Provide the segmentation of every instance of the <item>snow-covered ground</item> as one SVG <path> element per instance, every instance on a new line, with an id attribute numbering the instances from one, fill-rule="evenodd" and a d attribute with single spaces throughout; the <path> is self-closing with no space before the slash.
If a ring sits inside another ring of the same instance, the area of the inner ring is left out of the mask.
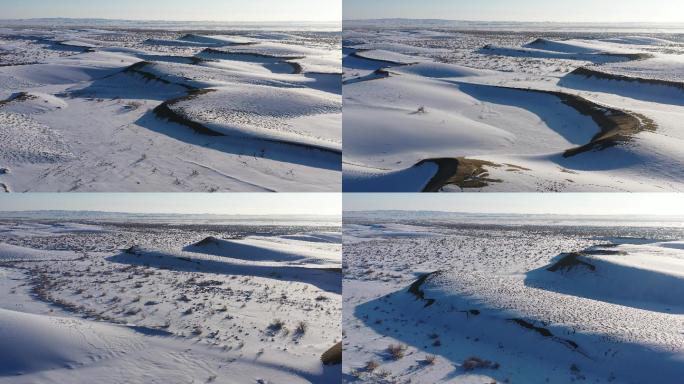
<path id="1" fill-rule="evenodd" d="M 240 30 L 179 30 L 121 28 L 67 27 L 0 26 L 0 183 L 0 191 L 339 191 L 341 187 L 341 73 L 340 32 L 316 27 L 275 31 L 256 27 Z"/>
<path id="2" fill-rule="evenodd" d="M 384 24 L 379 27 L 353 23 L 345 27 L 343 39 L 344 168 L 343 187 L 346 191 L 600 191 L 681 191 L 684 187 L 684 154 L 682 143 L 684 133 L 679 122 L 684 116 L 684 38 L 677 33 L 581 32 L 531 32 L 465 31 L 452 28 Z"/>
<path id="3" fill-rule="evenodd" d="M 300 225 L 285 221 L 271 225 L 166 223 L 146 223 L 131 219 L 101 222 L 94 219 L 84 222 L 5 218 L 0 221 L 0 383 L 122 383 L 331 383 L 340 381 L 341 365 L 333 358 L 324 365 L 322 355 L 341 341 L 341 234 L 339 226 Z"/>
<path id="4" fill-rule="evenodd" d="M 409 383 L 569 383 L 573 382 L 616 383 L 677 382 L 684 372 L 684 290 L 684 231 L 678 223 L 669 223 L 672 227 L 642 223 L 630 218 L 631 225 L 593 224 L 589 222 L 569 225 L 535 218 L 533 224 L 527 224 L 525 215 L 498 220 L 500 224 L 459 223 L 457 213 L 448 218 L 412 215 L 345 214 L 344 232 L 343 329 L 343 378 L 344 382 Z"/>

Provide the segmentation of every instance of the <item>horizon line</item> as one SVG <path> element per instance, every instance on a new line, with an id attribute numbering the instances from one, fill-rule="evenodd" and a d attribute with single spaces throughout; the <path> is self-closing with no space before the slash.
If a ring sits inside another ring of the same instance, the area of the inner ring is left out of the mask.
<path id="1" fill-rule="evenodd" d="M 348 212 L 352 213 L 365 212 L 432 212 L 454 214 L 470 214 L 493 215 L 499 215 L 503 214 L 510 215 L 546 215 L 569 216 L 651 216 L 674 217 L 684 217 L 684 213 L 680 214 L 652 214 L 630 213 L 594 213 L 596 214 L 588 213 L 554 213 L 548 212 L 542 213 L 538 212 L 534 213 L 506 212 L 479 212 L 457 211 L 445 211 L 429 209 L 422 210 L 400 209 L 377 209 L 373 210 L 361 209 L 362 210 L 355 209 L 347 210 L 343 209 L 343 215 Z"/>
<path id="2" fill-rule="evenodd" d="M 0 18 L 0 21 L 17 21 L 62 20 L 90 20 L 113 21 L 137 21 L 160 22 L 167 22 L 171 21 L 176 22 L 203 23 L 268 23 L 266 22 L 275 23 L 341 23 L 343 20 L 249 20 L 245 21 L 237 20 L 195 20 L 173 19 L 157 19 L 113 18 L 91 17 L 35 17 L 31 18 Z"/>
<path id="3" fill-rule="evenodd" d="M 41 209 L 35 210 L 0 210 L 0 213 L 25 213 L 48 212 L 79 212 L 102 213 L 125 214 L 165 215 L 209 215 L 220 216 L 218 215 L 227 216 L 290 216 L 294 215 L 301 216 L 338 216 L 333 214 L 311 213 L 288 213 L 266 214 L 227 213 L 216 213 L 198 212 L 194 213 L 182 212 L 149 212 L 115 211 L 91 210 L 80 210 L 58 209 Z"/>
<path id="4" fill-rule="evenodd" d="M 474 19 L 452 19 L 430 18 L 412 18 L 391 17 L 387 18 L 343 18 L 342 21 L 366 21 L 389 20 L 420 21 L 436 21 L 459 22 L 470 22 L 475 23 L 479 22 L 484 23 L 534 23 L 547 24 L 551 23 L 566 24 L 659 24 L 684 25 L 684 21 L 673 22 L 669 21 L 557 21 L 547 20 L 543 21 L 523 20 L 496 20 Z"/>

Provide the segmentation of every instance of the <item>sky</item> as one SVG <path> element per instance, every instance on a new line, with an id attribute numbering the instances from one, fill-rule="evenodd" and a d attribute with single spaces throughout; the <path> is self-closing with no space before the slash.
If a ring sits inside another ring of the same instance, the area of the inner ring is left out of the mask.
<path id="1" fill-rule="evenodd" d="M 341 20 L 341 0 L 169 0 L 0 0 L 0 19 L 45 18 L 93 18 L 141 20 L 219 21 L 309 21 L 328 22 Z"/>
<path id="2" fill-rule="evenodd" d="M 344 19 L 402 18 L 489 21 L 541 21 L 564 22 L 655 22 L 678 23 L 684 22 L 684 1 L 680 0 L 578 0 L 564 1 L 542 0 L 344 0 Z"/>
<path id="3" fill-rule="evenodd" d="M 345 194 L 343 201 L 344 211 L 378 210 L 441 211 L 450 212 L 483 213 L 555 214 L 606 215 L 669 215 L 684 216 L 684 195 L 673 193 L 585 193 L 569 194 L 508 193 L 426 194 Z"/>
<path id="4" fill-rule="evenodd" d="M 341 195 L 332 193 L 283 193 L 273 194 L 251 193 L 227 193 L 213 194 L 191 193 L 29 193 L 22 194 L 7 194 L 0 196 L 0 211 L 51 210 L 65 210 L 144 213 L 196 213 L 256 215 L 286 215 L 291 214 L 341 216 L 342 202 Z"/>

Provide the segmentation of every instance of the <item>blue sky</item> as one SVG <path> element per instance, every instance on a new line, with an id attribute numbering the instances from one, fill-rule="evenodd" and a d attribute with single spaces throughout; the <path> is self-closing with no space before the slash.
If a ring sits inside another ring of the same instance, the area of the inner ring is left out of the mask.
<path id="1" fill-rule="evenodd" d="M 0 19 L 68 17 L 66 18 L 94 18 L 144 20 L 220 21 L 341 21 L 341 0 L 161 0 L 0 0 Z"/>
<path id="2" fill-rule="evenodd" d="M 275 194 L 253 193 L 223 193 L 213 194 L 191 193 L 30 193 L 0 195 L 0 211 L 43 210 L 85 210 L 115 212 L 158 213 L 199 213 L 259 215 L 266 214 L 275 214 L 340 215 L 342 202 L 340 194 L 330 193 L 283 193 Z"/>
<path id="3" fill-rule="evenodd" d="M 680 0 L 574 0 L 564 1 L 542 0 L 344 0 L 344 19 L 399 18 L 468 20 L 487 21 L 546 21 L 569 22 L 670 22 L 679 23 L 684 22 L 684 1 Z"/>
<path id="4" fill-rule="evenodd" d="M 684 195 L 672 193 L 579 193 L 575 194 L 503 193 L 429 194 L 355 194 L 349 193 L 344 195 L 343 204 L 345 211 L 364 210 L 413 210 L 446 211 L 476 213 L 579 214 L 595 215 L 606 214 L 619 215 L 623 214 L 648 215 L 684 215 Z"/>

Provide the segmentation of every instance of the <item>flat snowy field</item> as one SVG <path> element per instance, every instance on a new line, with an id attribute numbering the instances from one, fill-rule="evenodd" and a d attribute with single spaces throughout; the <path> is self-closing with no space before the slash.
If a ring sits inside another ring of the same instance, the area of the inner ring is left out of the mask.
<path id="1" fill-rule="evenodd" d="M 341 362 L 335 362 L 335 352 L 323 364 L 322 355 L 341 341 L 341 235 L 339 226 L 257 225 L 106 223 L 1 219 L 0 224 L 0 383 L 182 383 L 331 383 L 341 381 Z"/>
<path id="2" fill-rule="evenodd" d="M 344 167 L 343 188 L 347 191 L 630 191 L 681 191 L 684 187 L 684 134 L 680 122 L 684 116 L 684 35 L 675 33 L 617 32 L 542 32 L 460 31 L 444 26 L 429 27 L 385 24 L 375 28 L 351 23 L 345 26 L 343 40 Z"/>
<path id="3" fill-rule="evenodd" d="M 253 26 L 248 30 L 169 30 L 137 27 L 64 27 L 0 26 L 0 191 L 339 191 L 341 187 L 341 72 L 340 33 L 326 29 L 272 31 Z"/>
<path id="4" fill-rule="evenodd" d="M 684 229 L 662 227 L 557 225 L 552 222 L 530 225 L 458 224 L 458 220 L 426 219 L 349 215 L 344 222 L 343 339 L 344 356 L 343 377 L 344 382 L 407 383 L 569 383 L 573 382 L 616 383 L 676 382 L 684 375 L 684 254 Z"/>

